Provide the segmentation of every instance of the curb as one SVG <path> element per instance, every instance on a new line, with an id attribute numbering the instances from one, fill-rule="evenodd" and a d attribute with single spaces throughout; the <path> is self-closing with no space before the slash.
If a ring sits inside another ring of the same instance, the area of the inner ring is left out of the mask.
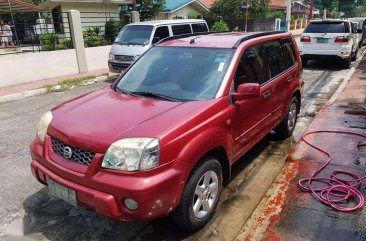
<path id="1" fill-rule="evenodd" d="M 43 94 L 45 94 L 48 92 L 48 88 L 43 88 L 45 87 L 22 92 L 18 93 L 10 94 L 11 95 L 0 96 L 0 104 L 3 104 L 9 102 L 16 101 Z M 108 80 L 109 76 L 110 75 L 101 75 L 86 81 L 81 85 L 79 86 L 85 86 L 90 85 Z M 57 85 L 59 84 L 55 84 L 55 86 Z"/>

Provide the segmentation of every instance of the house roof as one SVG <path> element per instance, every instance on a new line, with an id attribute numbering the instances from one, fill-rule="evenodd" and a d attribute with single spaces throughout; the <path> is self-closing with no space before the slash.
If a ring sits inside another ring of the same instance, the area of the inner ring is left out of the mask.
<path id="1" fill-rule="evenodd" d="M 285 0 L 271 0 L 269 4 L 269 7 L 272 8 L 284 8 L 284 10 L 287 6 L 287 1 Z"/>
<path id="2" fill-rule="evenodd" d="M 0 0 L 0 13 L 21 12 L 33 12 L 37 11 L 37 6 L 33 4 L 24 2 L 19 0 Z"/>
<path id="3" fill-rule="evenodd" d="M 194 3 L 203 8 L 204 10 L 209 11 L 208 7 L 198 0 L 166 0 L 166 6 L 164 10 L 162 11 L 165 13 L 172 13 L 190 4 Z"/>
<path id="4" fill-rule="evenodd" d="M 211 6 L 218 0 L 200 0 L 200 2 L 204 4 L 207 8 L 211 8 Z"/>

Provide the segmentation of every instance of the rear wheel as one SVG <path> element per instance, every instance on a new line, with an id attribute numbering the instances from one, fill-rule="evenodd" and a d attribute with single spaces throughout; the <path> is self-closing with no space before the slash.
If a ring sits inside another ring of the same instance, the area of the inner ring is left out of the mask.
<path id="1" fill-rule="evenodd" d="M 303 67 L 304 65 L 305 67 L 308 63 L 308 59 L 304 57 L 301 57 Z"/>
<path id="2" fill-rule="evenodd" d="M 351 55 L 350 57 L 346 59 L 342 59 L 340 63 L 341 63 L 342 68 L 347 69 L 349 69 L 351 66 Z"/>
<path id="3" fill-rule="evenodd" d="M 293 96 L 289 104 L 287 109 L 287 113 L 283 121 L 276 127 L 275 132 L 278 137 L 282 139 L 289 137 L 293 132 L 295 128 L 297 120 L 298 113 L 299 107 L 299 102 L 296 96 Z"/>
<path id="4" fill-rule="evenodd" d="M 355 52 L 354 52 L 352 57 L 352 61 L 356 61 L 358 54 L 359 48 L 357 48 Z"/>
<path id="5" fill-rule="evenodd" d="M 179 204 L 175 211 L 172 214 L 172 218 L 175 223 L 186 230 L 193 231 L 201 228 L 207 224 L 211 219 L 217 206 L 219 199 L 222 186 L 222 169 L 218 160 L 212 157 L 205 157 L 193 171 L 185 187 Z"/>

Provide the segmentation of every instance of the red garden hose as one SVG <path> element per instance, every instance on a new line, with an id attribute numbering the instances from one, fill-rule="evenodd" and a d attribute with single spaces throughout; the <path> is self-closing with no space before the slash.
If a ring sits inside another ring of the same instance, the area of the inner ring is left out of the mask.
<path id="1" fill-rule="evenodd" d="M 314 132 L 309 132 L 302 136 L 302 140 L 311 147 L 319 151 L 327 156 L 327 161 L 308 178 L 302 179 L 298 182 L 299 188 L 303 191 L 310 192 L 316 199 L 325 204 L 330 206 L 339 211 L 348 212 L 362 208 L 365 202 L 365 198 L 359 190 L 363 180 L 366 180 L 366 175 L 361 177 L 353 173 L 340 170 L 332 171 L 330 178 L 316 177 L 317 175 L 329 165 L 331 161 L 331 157 L 329 153 L 323 149 L 311 143 L 306 137 L 322 133 L 345 134 L 358 136 L 366 139 L 366 135 L 358 133 L 346 131 L 312 131 Z M 321 188 L 313 188 L 313 182 L 327 183 L 328 186 Z M 356 203 L 351 208 L 349 205 L 345 206 L 346 202 L 353 199 Z M 366 145 L 366 143 L 358 144 L 357 147 L 360 148 Z M 341 178 L 340 175 L 350 177 L 347 179 Z"/>

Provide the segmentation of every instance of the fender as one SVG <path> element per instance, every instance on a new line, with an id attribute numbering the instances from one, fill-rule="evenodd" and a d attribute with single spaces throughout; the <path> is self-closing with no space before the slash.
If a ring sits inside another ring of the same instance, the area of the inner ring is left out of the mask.
<path id="1" fill-rule="evenodd" d="M 227 158 L 231 164 L 232 152 L 232 140 L 229 133 L 225 128 L 218 126 L 214 127 L 210 127 L 199 134 L 187 144 L 181 150 L 178 155 L 178 159 L 183 161 L 189 164 L 191 170 L 200 159 L 211 150 L 217 147 L 223 147 L 227 154 Z"/>

